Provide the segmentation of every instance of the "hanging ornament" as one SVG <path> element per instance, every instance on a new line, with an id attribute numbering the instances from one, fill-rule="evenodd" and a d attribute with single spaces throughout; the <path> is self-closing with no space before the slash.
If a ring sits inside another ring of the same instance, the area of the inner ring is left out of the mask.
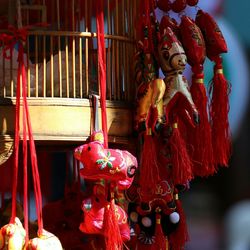
<path id="1" fill-rule="evenodd" d="M 111 219 L 105 214 L 105 208 L 107 205 L 109 210 L 110 208 L 111 210 L 109 202 L 107 202 L 105 195 L 105 185 L 95 184 L 94 189 L 93 196 L 89 198 L 84 200 L 82 204 L 82 208 L 84 215 L 83 221 L 80 225 L 79 229 L 83 232 L 87 234 L 97 234 L 104 235 L 106 238 L 108 234 L 104 225 L 104 217 L 107 216 L 107 219 Z M 130 231 L 129 227 L 127 223 L 127 215 L 125 211 L 119 206 L 114 204 L 115 218 L 118 222 L 118 229 L 120 233 L 123 242 L 130 240 Z M 107 214 L 107 208 L 106 211 Z"/>
<path id="2" fill-rule="evenodd" d="M 9 249 L 18 250 L 22 244 L 26 250 L 32 242 L 32 240 L 29 241 L 28 219 L 28 180 L 27 157 L 28 156 L 27 149 L 27 137 L 29 138 L 32 173 L 37 214 L 38 224 L 38 237 L 42 236 L 44 231 L 43 227 L 42 210 L 42 201 L 40 185 L 40 180 L 37 163 L 37 159 L 35 145 L 33 137 L 29 112 L 27 100 L 26 79 L 26 71 L 24 63 L 24 48 L 23 43 L 26 43 L 27 32 L 27 28 L 19 29 L 11 28 L 12 35 L 9 35 L 9 40 L 7 50 L 13 51 L 14 44 L 18 44 L 18 66 L 16 104 L 15 129 L 15 158 L 13 174 L 12 206 L 12 213 L 10 221 L 6 228 L 8 229 L 10 224 L 12 232 L 7 232 L 10 236 L 5 242 Z M 24 219 L 24 235 L 18 219 L 16 217 L 16 207 L 17 185 L 19 158 L 20 121 L 20 102 L 21 92 L 22 90 L 23 104 L 22 114 L 23 122 L 23 169 L 24 189 L 23 193 Z M 45 249 L 62 250 L 61 244 L 57 237 L 53 235 L 53 239 L 49 239 L 50 243 L 38 248 L 41 250 Z M 16 232 L 18 236 L 18 231 L 21 231 L 21 234 L 24 239 L 19 236 L 19 240 L 13 241 Z M 47 238 L 42 238 L 43 242 L 48 242 Z M 50 249 L 49 245 L 53 246 Z M 10 247 L 12 243 L 12 249 Z"/>
<path id="3" fill-rule="evenodd" d="M 22 250 L 25 243 L 25 239 L 26 235 L 25 229 L 23 228 L 22 224 L 18 218 L 15 218 L 13 223 L 10 223 L 4 226 L 0 229 L 0 250 L 10 249 L 13 250 Z"/>
<path id="4" fill-rule="evenodd" d="M 187 0 L 187 4 L 190 6 L 196 6 L 198 4 L 199 0 Z"/>
<path id="5" fill-rule="evenodd" d="M 43 230 L 42 233 L 38 234 L 38 236 L 37 237 L 32 239 L 29 241 L 28 250 L 61 250 L 62 248 L 62 246 L 60 242 L 57 237 L 53 234 L 48 232 L 45 230 Z"/>
<path id="6" fill-rule="evenodd" d="M 87 144 L 77 147 L 74 154 L 75 158 L 81 162 L 84 167 L 80 171 L 81 176 L 87 179 L 92 180 L 97 180 L 102 179 L 114 182 L 118 184 L 119 188 L 124 189 L 128 188 L 131 184 L 137 168 L 137 161 L 135 157 L 127 151 L 115 149 L 105 149 L 103 145 L 98 141 L 94 141 Z"/>
<path id="7" fill-rule="evenodd" d="M 171 10 L 171 5 L 170 0 L 159 0 L 156 2 L 156 6 L 161 10 L 165 12 L 167 12 Z"/>
<path id="8" fill-rule="evenodd" d="M 175 1 L 171 3 L 171 10 L 175 12 L 175 13 L 179 13 L 181 12 L 186 8 L 187 2 L 186 0 L 175 0 Z"/>
<path id="9" fill-rule="evenodd" d="M 158 115 L 156 124 L 157 128 L 155 129 L 160 129 L 160 128 L 164 122 L 162 99 L 165 91 L 165 84 L 163 80 L 158 77 L 158 64 L 155 56 L 156 52 L 156 45 L 158 41 L 159 29 L 159 25 L 156 19 L 152 18 L 150 22 L 151 32 L 151 38 L 149 39 L 150 43 L 148 43 L 148 38 L 146 39 L 147 43 L 143 42 L 143 39 L 138 42 L 138 47 L 137 58 L 138 58 L 137 62 L 136 79 L 138 83 L 136 103 L 135 129 L 139 132 L 145 131 L 146 127 L 145 123 L 151 106 L 156 107 Z M 144 34 L 144 38 L 149 35 Z"/>
<path id="10" fill-rule="evenodd" d="M 161 41 L 158 46 L 158 52 L 160 65 L 165 77 L 164 81 L 166 85 L 166 90 L 163 97 L 163 105 L 165 109 L 166 118 L 168 121 L 168 114 L 174 107 L 178 100 L 182 98 L 182 107 L 179 108 L 187 111 L 186 116 L 188 116 L 191 124 L 194 125 L 193 123 L 198 123 L 198 112 L 192 99 L 189 89 L 187 81 L 183 75 L 182 75 L 185 68 L 187 59 L 183 48 L 180 42 L 169 27 L 164 29 L 162 36 Z"/>
<path id="11" fill-rule="evenodd" d="M 194 175 L 202 176 L 206 176 L 210 175 L 214 173 L 213 156 L 211 129 L 209 121 L 208 112 L 208 100 L 204 83 L 203 65 L 206 55 L 205 42 L 202 34 L 199 28 L 192 19 L 184 15 L 181 19 L 180 30 L 182 39 L 182 43 L 184 47 L 188 62 L 192 68 L 193 75 L 192 76 L 191 94 L 199 113 L 199 124 L 195 128 L 191 129 L 189 136 L 189 141 L 191 148 L 191 155 L 193 163 L 193 169 Z"/>
<path id="12" fill-rule="evenodd" d="M 224 38 L 220 29 L 214 19 L 207 13 L 201 10 L 197 11 L 196 21 L 197 25 L 198 25 L 203 33 L 205 39 L 208 58 L 215 63 L 214 70 L 214 76 L 212 80 L 211 91 L 212 93 L 211 108 L 210 112 L 212 128 L 212 137 L 214 160 L 215 167 L 218 168 L 218 166 L 228 166 L 228 162 L 231 154 L 231 137 L 228 118 L 229 106 L 229 101 L 228 97 L 229 91 L 229 85 L 224 75 L 223 70 L 222 59 L 221 54 L 227 52 L 227 46 Z"/>
<path id="13" fill-rule="evenodd" d="M 194 127 L 199 121 L 199 115 L 190 93 L 187 81 L 182 74 L 185 68 L 186 62 L 186 56 L 182 46 L 177 38 L 168 26 L 164 31 L 161 41 L 158 47 L 159 59 L 162 70 L 166 76 L 164 80 L 166 86 L 166 90 L 163 99 L 163 105 L 165 110 L 166 122 L 170 126 L 172 133 L 169 140 L 169 147 L 171 148 L 172 166 L 174 184 L 183 184 L 192 179 L 191 162 L 186 146 L 185 138 L 183 136 L 183 130 L 181 133 L 178 124 L 180 119 Z"/>

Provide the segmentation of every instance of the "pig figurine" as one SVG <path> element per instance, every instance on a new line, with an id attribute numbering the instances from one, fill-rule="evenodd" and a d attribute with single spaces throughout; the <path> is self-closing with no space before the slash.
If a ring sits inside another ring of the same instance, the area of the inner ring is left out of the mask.
<path id="1" fill-rule="evenodd" d="M 87 179 L 92 180 L 97 180 L 101 179 L 108 180 L 112 182 L 116 182 L 120 189 L 127 189 L 131 184 L 137 168 L 137 161 L 135 157 L 127 151 L 115 149 L 105 149 L 103 145 L 100 141 L 94 141 L 80 146 L 76 148 L 73 156 L 83 164 L 83 168 L 80 169 L 81 176 Z"/>

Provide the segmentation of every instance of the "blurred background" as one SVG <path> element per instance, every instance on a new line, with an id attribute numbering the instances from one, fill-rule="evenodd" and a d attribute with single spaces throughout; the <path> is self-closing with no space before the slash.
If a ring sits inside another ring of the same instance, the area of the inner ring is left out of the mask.
<path id="1" fill-rule="evenodd" d="M 250 144 L 250 105 L 249 100 L 250 92 L 249 88 L 250 82 L 249 74 L 250 46 L 250 13 L 250 1 L 220 0 L 199 0 L 199 7 L 205 10 L 214 16 L 220 27 L 228 44 L 229 52 L 223 56 L 227 79 L 232 83 L 232 91 L 230 97 L 230 122 L 233 138 L 233 154 L 229 168 L 220 169 L 216 176 L 205 179 L 198 179 L 191 183 L 191 189 L 183 195 L 182 199 L 185 207 L 190 235 L 190 241 L 187 247 L 188 250 L 250 250 Z M 206 73 L 207 83 L 212 77 L 212 66 L 208 60 L 206 63 Z M 193 15 L 195 11 L 190 9 L 190 15 Z"/>

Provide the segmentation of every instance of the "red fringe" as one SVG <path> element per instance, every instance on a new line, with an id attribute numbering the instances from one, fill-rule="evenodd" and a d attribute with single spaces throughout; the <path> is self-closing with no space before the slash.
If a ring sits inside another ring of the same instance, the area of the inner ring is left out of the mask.
<path id="1" fill-rule="evenodd" d="M 115 211 L 114 199 L 113 198 L 109 204 L 110 205 L 105 206 L 104 215 L 103 227 L 105 235 L 106 250 L 122 250 L 123 248 L 123 243 L 119 227 L 118 222 Z"/>
<path id="2" fill-rule="evenodd" d="M 160 181 L 159 170 L 157 160 L 157 154 L 155 140 L 152 134 L 152 130 L 154 129 L 158 116 L 157 108 L 150 107 L 147 118 L 146 123 L 146 129 L 147 127 L 146 133 L 144 136 L 144 142 L 141 156 L 140 173 L 140 181 L 139 181 L 141 193 L 145 195 L 153 193 L 152 192 L 152 190 L 155 190 L 156 184 Z"/>
<path id="3" fill-rule="evenodd" d="M 178 199 L 174 202 L 176 202 L 176 209 L 180 216 L 180 221 L 178 227 L 169 237 L 169 244 L 171 248 L 171 250 L 180 250 L 184 249 L 185 244 L 189 241 L 189 237 L 187 227 L 186 221 L 186 217 L 184 211 L 182 207 L 181 201 Z"/>
<path id="4" fill-rule="evenodd" d="M 214 68 L 214 75 L 212 89 L 211 115 L 212 127 L 212 135 L 214 154 L 214 162 L 216 167 L 221 166 L 228 166 L 228 162 L 231 154 L 231 137 L 228 118 L 229 107 L 228 88 L 228 83 L 223 73 L 222 66 L 222 58 L 218 58 L 215 60 L 216 64 Z"/>
<path id="5" fill-rule="evenodd" d="M 173 131 L 171 136 L 169 140 L 171 151 L 172 173 L 172 177 L 174 185 L 181 184 L 185 184 L 193 178 L 192 167 L 192 163 L 189 155 L 187 149 L 186 144 L 180 133 L 177 123 L 173 123 Z"/>
<path id="6" fill-rule="evenodd" d="M 156 185 L 160 179 L 159 175 L 159 171 L 157 163 L 157 159 L 155 143 L 154 138 L 150 135 L 145 135 L 144 138 L 144 143 L 141 157 L 140 174 L 140 181 L 139 179 L 140 188 L 141 192 L 146 194 L 151 192 L 155 189 Z"/>
<path id="7" fill-rule="evenodd" d="M 160 214 L 156 214 L 156 219 L 155 236 L 155 242 L 152 246 L 151 250 L 166 250 L 168 249 L 167 246 L 168 243 L 164 234 L 163 233 L 161 225 L 161 216 Z"/>
<path id="8" fill-rule="evenodd" d="M 208 117 L 207 108 L 207 96 L 205 87 L 203 81 L 203 73 L 199 76 L 193 77 L 193 80 L 190 91 L 195 104 L 198 110 L 200 117 L 200 122 L 193 130 L 189 137 L 192 148 L 193 172 L 195 176 L 200 176 L 202 177 L 212 175 L 215 171 L 213 163 L 213 155 L 212 140 L 211 129 Z M 203 82 L 197 82 L 198 79 Z"/>

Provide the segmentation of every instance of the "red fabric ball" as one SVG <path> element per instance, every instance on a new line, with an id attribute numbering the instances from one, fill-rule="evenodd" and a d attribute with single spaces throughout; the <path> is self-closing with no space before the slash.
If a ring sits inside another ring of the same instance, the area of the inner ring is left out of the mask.
<path id="1" fill-rule="evenodd" d="M 198 4 L 199 0 L 187 0 L 187 4 L 190 6 L 194 6 Z"/>
<path id="2" fill-rule="evenodd" d="M 187 4 L 186 0 L 175 0 L 171 5 L 172 12 L 173 11 L 177 13 L 179 13 L 185 9 Z"/>
<path id="3" fill-rule="evenodd" d="M 158 0 L 156 4 L 159 9 L 165 12 L 167 12 L 171 9 L 170 2 L 169 0 Z"/>

